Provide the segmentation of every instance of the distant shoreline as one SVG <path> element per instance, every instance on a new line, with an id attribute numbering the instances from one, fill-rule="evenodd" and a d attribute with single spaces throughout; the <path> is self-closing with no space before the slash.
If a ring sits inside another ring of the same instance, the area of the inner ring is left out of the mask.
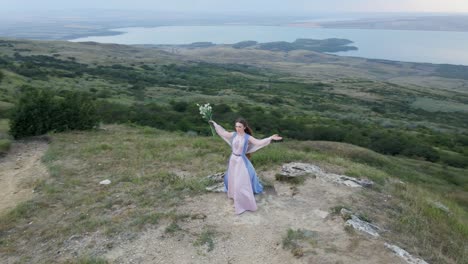
<path id="1" fill-rule="evenodd" d="M 117 28 L 110 32 L 115 36 L 89 37 L 68 40 L 74 42 L 86 42 L 115 43 L 129 45 L 151 44 L 164 45 L 188 45 L 194 43 L 233 44 L 244 41 L 256 41 L 260 43 L 266 43 L 277 42 L 270 48 L 283 50 L 291 49 L 286 42 L 293 42 L 297 39 L 313 39 L 317 40 L 334 39 L 346 39 L 352 41 L 357 49 L 342 48 L 338 49 L 321 51 L 340 55 L 375 59 L 442 64 L 468 65 L 468 54 L 464 51 L 468 41 L 468 34 L 464 32 L 449 32 L 365 29 L 340 29 L 317 27 L 317 24 L 303 23 L 295 23 L 294 26 L 252 26 L 227 25 L 215 26 L 156 26 Z M 306 46 L 305 50 L 316 45 L 311 43 Z M 304 27 L 304 25 L 313 26 L 313 28 Z M 122 31 L 127 33 L 122 35 Z"/>
<path id="2" fill-rule="evenodd" d="M 73 41 L 71 40 L 75 39 L 90 37 L 94 37 L 109 36 L 114 36 L 121 35 L 126 33 L 128 32 L 120 31 L 116 31 L 109 28 L 110 29 L 105 29 L 94 32 L 86 33 L 78 33 L 67 36 L 65 36 L 59 40 Z"/>

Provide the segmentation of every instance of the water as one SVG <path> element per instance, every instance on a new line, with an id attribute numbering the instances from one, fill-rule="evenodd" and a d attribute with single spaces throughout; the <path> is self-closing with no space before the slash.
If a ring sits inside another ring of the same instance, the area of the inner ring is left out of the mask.
<path id="1" fill-rule="evenodd" d="M 124 34 L 112 36 L 93 36 L 71 40 L 72 41 L 93 41 L 103 43 L 136 44 L 189 44 L 195 42 L 212 42 L 218 44 L 230 44 L 246 40 L 254 40 L 260 42 L 285 41 L 291 42 L 299 38 L 321 39 L 330 38 L 345 38 L 355 42 L 351 45 L 358 47 L 357 51 L 338 52 L 333 54 L 348 56 L 404 61 L 438 63 L 457 64 L 468 65 L 468 32 L 426 31 L 384 30 L 354 29 L 335 29 L 313 28 L 278 26 L 257 26 L 225 25 L 223 26 L 167 26 L 151 28 L 134 27 L 130 28 L 120 28 L 114 30 L 125 32 Z"/>

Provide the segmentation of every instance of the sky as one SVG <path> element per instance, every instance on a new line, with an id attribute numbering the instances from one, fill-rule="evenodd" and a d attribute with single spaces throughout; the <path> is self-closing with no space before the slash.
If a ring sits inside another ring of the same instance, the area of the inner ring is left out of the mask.
<path id="1" fill-rule="evenodd" d="M 43 11 L 52 10 L 97 8 L 102 9 L 138 9 L 160 11 L 173 11 L 189 13 L 191 12 L 214 13 L 248 13 L 293 14 L 304 14 L 310 12 L 344 13 L 349 12 L 425 12 L 432 13 L 436 12 L 451 13 L 468 13 L 468 0 L 325 0 L 214 0 L 104 0 L 83 0 L 75 1 L 53 0 L 0 0 L 1 11 Z"/>

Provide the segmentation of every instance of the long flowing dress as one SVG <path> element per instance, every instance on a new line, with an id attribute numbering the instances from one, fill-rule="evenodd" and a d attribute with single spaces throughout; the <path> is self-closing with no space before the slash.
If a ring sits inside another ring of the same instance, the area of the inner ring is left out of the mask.
<path id="1" fill-rule="evenodd" d="M 228 132 L 222 127 L 216 123 L 213 123 L 218 135 L 226 141 L 232 147 L 232 152 L 230 156 L 227 170 L 224 177 L 224 189 L 228 197 L 234 200 L 235 212 L 236 214 L 240 214 L 246 211 L 256 211 L 257 207 L 254 194 L 258 194 L 263 192 L 263 187 L 259 181 L 255 170 L 246 154 L 255 152 L 271 143 L 271 137 L 266 138 L 259 140 L 245 133 L 243 135 L 239 135 L 235 132 Z"/>

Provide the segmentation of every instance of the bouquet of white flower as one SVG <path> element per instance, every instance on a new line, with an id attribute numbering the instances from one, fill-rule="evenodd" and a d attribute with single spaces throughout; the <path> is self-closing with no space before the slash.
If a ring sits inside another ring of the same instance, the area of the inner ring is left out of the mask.
<path id="1" fill-rule="evenodd" d="M 212 108 L 209 103 L 207 103 L 203 105 L 197 104 L 197 105 L 199 108 L 200 114 L 203 116 L 201 117 L 207 121 L 213 120 L 212 119 Z M 214 137 L 214 132 L 213 128 L 210 123 L 211 132 Z"/>

